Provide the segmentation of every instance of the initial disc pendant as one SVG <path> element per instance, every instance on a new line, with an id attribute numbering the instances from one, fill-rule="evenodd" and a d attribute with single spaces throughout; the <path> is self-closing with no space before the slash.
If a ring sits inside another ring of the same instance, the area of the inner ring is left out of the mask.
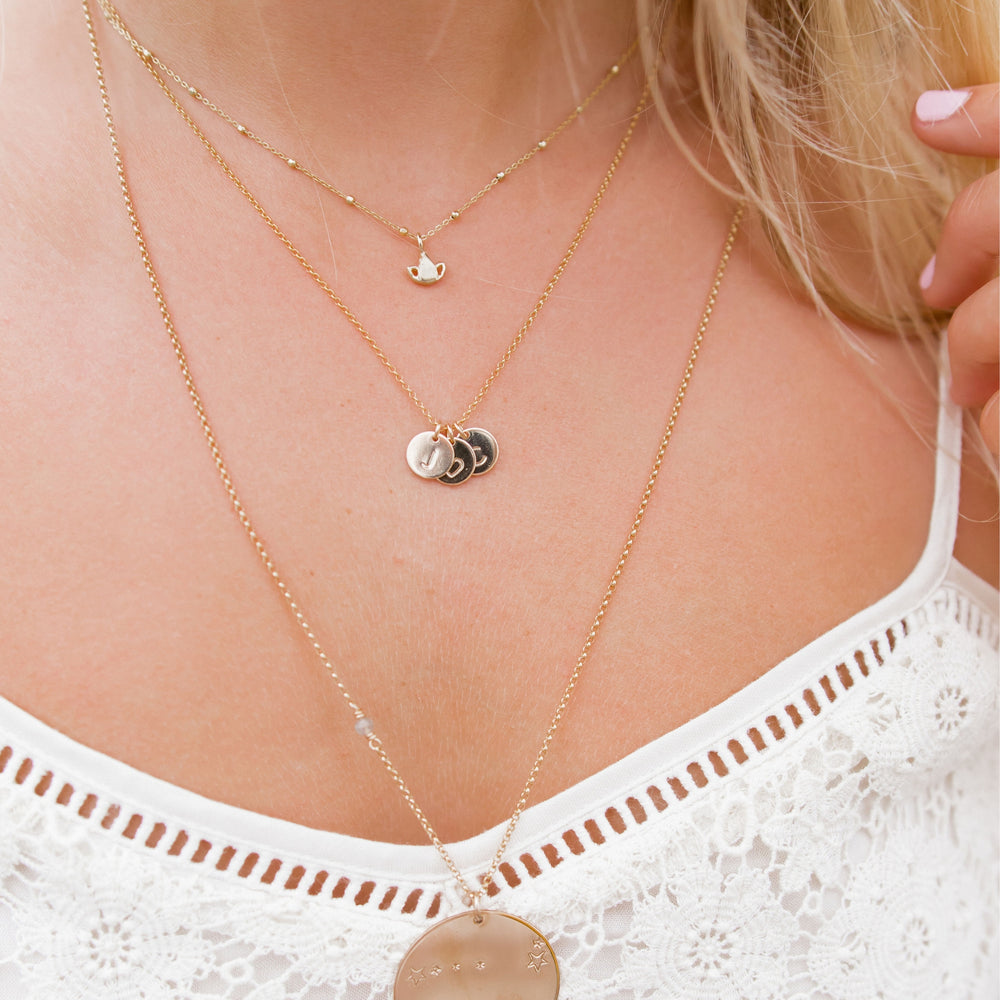
<path id="1" fill-rule="evenodd" d="M 417 434 L 410 440 L 406 453 L 407 463 L 412 471 L 421 478 L 436 479 L 448 472 L 454 463 L 455 453 L 451 442 L 443 434 L 428 431 Z"/>
<path id="2" fill-rule="evenodd" d="M 496 439 L 487 431 L 481 428 L 471 428 L 457 433 L 453 438 L 439 427 L 437 431 L 422 432 L 414 436 L 408 444 L 406 455 L 408 465 L 415 474 L 426 479 L 436 479 L 448 485 L 459 485 L 473 476 L 480 476 L 491 470 L 497 461 L 499 449 Z"/>
<path id="3" fill-rule="evenodd" d="M 398 969 L 394 986 L 394 1000 L 425 998 L 429 1000 L 495 1000 L 499 997 L 517 997 L 521 1000 L 556 1000 L 559 990 L 559 971 L 555 956 L 547 940 L 537 929 L 519 918 L 497 911 L 484 910 L 480 912 L 467 912 L 437 923 L 421 936 L 405 956 Z"/>
<path id="4" fill-rule="evenodd" d="M 474 475 L 482 475 L 491 470 L 496 462 L 499 452 L 497 441 L 489 432 L 481 428 L 469 428 L 467 432 L 467 442 L 472 448 L 476 456 Z"/>
<path id="5" fill-rule="evenodd" d="M 463 482 L 476 472 L 477 455 L 470 443 L 461 437 L 456 437 L 452 444 L 454 451 L 454 459 L 452 464 L 444 474 L 438 477 L 441 482 L 450 485 L 456 485 Z"/>

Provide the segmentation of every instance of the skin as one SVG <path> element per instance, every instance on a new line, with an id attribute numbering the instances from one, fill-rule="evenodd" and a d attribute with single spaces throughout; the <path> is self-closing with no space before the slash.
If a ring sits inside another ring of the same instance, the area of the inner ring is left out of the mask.
<path id="1" fill-rule="evenodd" d="M 104 27 L 100 36 L 134 196 L 194 372 L 241 496 L 288 583 L 444 839 L 464 838 L 507 819 L 625 540 L 732 212 L 654 127 L 641 128 L 593 226 L 536 326 L 476 416 L 501 439 L 501 464 L 487 478 L 454 491 L 416 480 L 401 461 L 406 440 L 424 426 L 407 399 L 199 149 L 134 59 Z M 80 15 L 71 6 L 4 0 L 8 45 L 0 101 L 0 180 L 8 202 L 0 261 L 0 390 L 6 431 L 0 442 L 0 520 L 7 534 L 0 585 L 0 694 L 77 740 L 209 797 L 308 825 L 381 840 L 424 843 L 423 833 L 363 742 L 229 511 L 182 386 L 120 205 Z M 742 231 L 655 499 L 582 681 L 534 792 L 537 802 L 700 714 L 901 583 L 922 553 L 933 489 L 935 403 L 896 339 L 859 328 L 893 405 L 783 277 L 762 234 L 749 222 Z M 366 193 L 390 218 L 439 217 L 558 121 L 625 45 L 616 3 L 579 4 L 570 36 L 525 3 L 454 4 L 443 24 L 438 3 L 309 4 L 225 3 L 132 3 L 124 10 L 137 34 L 225 106 L 253 115 L 259 131 Z M 636 100 L 638 81 L 626 73 L 586 119 L 432 245 L 450 271 L 435 289 L 411 289 L 403 273 L 413 250 L 219 132 L 262 198 L 445 420 L 471 397 L 535 301 L 584 213 Z M 971 469 L 955 553 L 980 575 L 995 574 L 991 482 Z"/>
<path id="2" fill-rule="evenodd" d="M 956 403 L 981 410 L 980 421 L 983 436 L 994 455 L 1000 450 L 1000 409 L 998 391 L 1000 351 L 998 309 L 1000 282 L 997 277 L 997 263 L 1000 250 L 1000 175 L 995 171 L 968 186 L 956 200 L 946 217 L 935 259 L 932 282 L 923 290 L 926 302 L 936 308 L 954 310 L 949 326 L 949 348 L 952 373 L 951 392 Z M 1000 154 L 999 118 L 1000 88 L 994 85 L 969 88 L 971 96 L 962 108 L 945 120 L 925 124 L 914 111 L 912 125 L 916 134 L 927 144 L 946 153 L 996 159 Z"/>

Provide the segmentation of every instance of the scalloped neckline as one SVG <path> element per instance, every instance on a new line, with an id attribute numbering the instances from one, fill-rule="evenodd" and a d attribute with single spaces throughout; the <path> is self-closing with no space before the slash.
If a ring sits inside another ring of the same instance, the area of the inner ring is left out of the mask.
<path id="1" fill-rule="evenodd" d="M 957 519 L 961 416 L 944 395 L 939 414 L 934 498 L 926 542 L 919 560 L 907 577 L 884 597 L 825 632 L 710 709 L 549 798 L 527 807 L 509 851 L 562 827 L 603 811 L 605 804 L 687 757 L 725 732 L 763 723 L 763 712 L 804 682 L 807 672 L 821 671 L 855 654 L 867 638 L 887 628 L 926 601 L 955 565 L 951 555 Z M 445 883 L 450 880 L 433 846 L 375 841 L 317 829 L 243 809 L 171 784 L 71 739 L 0 697 L 0 719 L 66 781 L 140 812 L 183 819 L 188 828 L 227 842 L 252 843 L 281 854 L 323 862 L 336 858 L 338 867 L 363 871 L 371 875 L 422 877 L 424 881 Z M 505 822 L 448 847 L 459 866 L 471 870 L 492 854 Z M 994 589 L 967 570 L 965 574 L 988 591 Z"/>

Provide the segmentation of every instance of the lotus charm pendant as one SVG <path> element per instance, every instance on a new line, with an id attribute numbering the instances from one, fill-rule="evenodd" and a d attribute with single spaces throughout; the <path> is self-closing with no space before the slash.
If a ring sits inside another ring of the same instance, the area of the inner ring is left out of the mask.
<path id="1" fill-rule="evenodd" d="M 442 278 L 446 271 L 446 265 L 442 262 L 434 263 L 425 251 L 422 238 L 417 236 L 417 244 L 420 252 L 418 263 L 407 268 L 407 273 L 414 282 L 421 285 L 427 285 L 434 284 Z"/>

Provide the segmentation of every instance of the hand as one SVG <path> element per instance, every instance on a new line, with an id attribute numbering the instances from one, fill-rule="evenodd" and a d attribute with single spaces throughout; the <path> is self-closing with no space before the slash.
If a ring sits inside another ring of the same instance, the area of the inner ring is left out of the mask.
<path id="1" fill-rule="evenodd" d="M 1000 449 L 1000 284 L 997 268 L 1000 251 L 1000 174 L 994 172 L 979 179 L 960 192 L 948 211 L 936 252 L 919 279 L 926 303 L 936 309 L 954 308 L 947 333 L 952 376 L 951 395 L 962 406 L 981 407 L 980 424 L 986 442 L 995 455 Z M 923 142 L 938 150 L 961 155 L 996 158 L 1000 152 L 1000 85 L 983 85 L 955 91 L 928 91 L 918 99 L 912 117 L 912 129 Z"/>

